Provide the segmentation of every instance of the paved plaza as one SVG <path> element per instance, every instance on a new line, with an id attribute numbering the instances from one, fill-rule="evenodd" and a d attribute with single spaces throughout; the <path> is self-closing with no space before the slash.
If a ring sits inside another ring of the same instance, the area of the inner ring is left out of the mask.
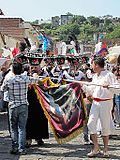
<path id="1" fill-rule="evenodd" d="M 7 114 L 5 113 L 0 113 L 0 160 L 86 160 L 90 159 L 91 160 L 93 159 L 98 160 L 102 160 L 107 158 L 102 158 L 102 154 L 98 156 L 100 157 L 94 158 L 87 158 L 87 153 L 91 150 L 92 146 L 88 145 L 84 145 L 83 140 L 83 136 L 82 134 L 78 136 L 78 137 L 66 144 L 59 145 L 55 140 L 55 139 L 52 132 L 50 130 L 50 136 L 49 140 L 45 140 L 45 145 L 41 147 L 38 147 L 35 142 L 36 141 L 33 141 L 33 145 L 28 149 L 27 150 L 27 155 L 20 155 L 22 156 L 15 155 L 11 155 L 9 152 L 9 151 L 11 147 L 11 141 L 8 130 L 8 125 Z M 110 140 L 110 146 L 109 144 L 110 150 L 110 158 L 108 158 L 108 159 L 113 160 L 120 160 L 120 130 L 118 129 L 119 130 L 115 130 L 115 132 L 111 139 Z M 101 138 L 99 138 L 100 145 L 102 150 L 103 147 Z"/>

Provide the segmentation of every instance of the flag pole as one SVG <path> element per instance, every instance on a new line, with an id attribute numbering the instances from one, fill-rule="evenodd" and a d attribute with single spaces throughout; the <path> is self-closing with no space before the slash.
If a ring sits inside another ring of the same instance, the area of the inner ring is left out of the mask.
<path id="1" fill-rule="evenodd" d="M 94 86 L 98 86 L 106 88 L 109 88 L 120 89 L 120 84 L 113 84 L 117 86 L 116 87 L 112 85 L 104 86 L 105 85 L 96 84 L 91 82 L 83 81 L 71 80 L 63 79 L 64 81 L 69 82 L 73 82 L 85 85 L 89 86 L 93 85 Z"/>

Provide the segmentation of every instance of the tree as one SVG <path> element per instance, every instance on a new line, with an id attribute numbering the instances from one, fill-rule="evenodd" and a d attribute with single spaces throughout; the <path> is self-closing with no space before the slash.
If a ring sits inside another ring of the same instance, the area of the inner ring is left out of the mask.
<path id="1" fill-rule="evenodd" d="M 80 33 L 78 37 L 80 40 L 85 41 L 89 41 L 93 40 L 93 35 L 96 31 L 96 27 L 90 24 L 83 24 L 80 28 Z"/>
<path id="2" fill-rule="evenodd" d="M 40 25 L 41 29 L 52 29 L 52 24 L 50 23 L 43 23 Z"/>
<path id="3" fill-rule="evenodd" d="M 88 22 L 92 25 L 95 25 L 97 27 L 99 27 L 100 19 L 100 18 L 93 16 L 89 16 L 91 17 L 87 17 Z"/>
<path id="4" fill-rule="evenodd" d="M 103 19 L 113 19 L 113 16 L 111 15 L 105 15 L 104 14 Z"/>
<path id="5" fill-rule="evenodd" d="M 84 16 L 76 15 L 72 18 L 71 22 L 74 23 L 76 23 L 80 25 L 86 23 L 86 18 Z"/>
<path id="6" fill-rule="evenodd" d="M 104 25 L 106 26 L 110 26 L 108 25 L 112 24 L 112 20 L 110 19 L 105 19 L 104 21 Z"/>
<path id="7" fill-rule="evenodd" d="M 81 26 L 80 29 L 81 31 L 89 35 L 90 34 L 94 34 L 92 33 L 96 32 L 96 27 L 90 24 L 85 24 Z"/>
<path id="8" fill-rule="evenodd" d="M 66 15 L 70 15 L 73 16 L 73 14 L 69 12 L 67 12 Z"/>
<path id="9" fill-rule="evenodd" d="M 114 31 L 111 32 L 106 35 L 106 36 L 107 39 L 111 39 L 120 38 L 120 26 L 119 25 L 114 28 Z"/>
<path id="10" fill-rule="evenodd" d="M 39 24 L 39 20 L 36 20 L 31 23 L 35 24 Z"/>
<path id="11" fill-rule="evenodd" d="M 60 38 L 60 37 L 64 39 L 62 40 L 65 40 L 67 36 L 67 35 L 72 34 L 79 35 L 80 31 L 80 28 L 78 24 L 74 23 L 70 23 L 68 24 L 59 26 L 58 28 L 52 31 L 52 36 L 54 36 L 54 35 Z"/>

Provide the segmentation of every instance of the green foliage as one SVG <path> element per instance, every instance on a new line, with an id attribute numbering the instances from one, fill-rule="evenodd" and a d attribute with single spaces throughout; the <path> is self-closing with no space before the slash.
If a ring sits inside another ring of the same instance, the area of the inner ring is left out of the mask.
<path id="1" fill-rule="evenodd" d="M 41 26 L 41 29 L 52 29 L 52 24 L 50 23 L 43 23 L 39 26 Z"/>
<path id="2" fill-rule="evenodd" d="M 119 25 L 115 27 L 113 31 L 107 34 L 106 37 L 107 39 L 111 39 L 120 38 L 120 25 Z"/>
<path id="3" fill-rule="evenodd" d="M 59 26 L 57 29 L 52 30 L 51 35 L 52 33 L 52 37 L 53 36 L 59 37 L 58 38 L 63 40 L 66 41 L 67 36 L 71 33 L 77 35 L 79 35 L 80 31 L 80 28 L 78 24 L 74 23 L 70 23 L 68 24 Z"/>
<path id="4" fill-rule="evenodd" d="M 85 17 L 80 15 L 76 15 L 72 18 L 71 22 L 74 23 L 79 24 L 79 25 L 83 24 L 87 22 Z"/>
<path id="5" fill-rule="evenodd" d="M 112 20 L 110 19 L 105 19 L 104 21 L 104 25 L 106 26 L 110 26 L 108 25 L 112 24 Z"/>
<path id="6" fill-rule="evenodd" d="M 97 26 L 95 27 L 99 27 L 100 19 L 99 18 L 94 16 L 89 16 L 91 17 L 87 17 L 88 22 L 92 25 Z"/>
<path id="7" fill-rule="evenodd" d="M 80 29 L 81 29 L 81 31 L 89 35 L 90 34 L 94 34 L 92 33 L 96 32 L 96 27 L 90 24 L 84 24 L 86 25 L 82 25 Z"/>
<path id="8" fill-rule="evenodd" d="M 36 20 L 31 23 L 33 24 L 39 24 L 39 20 Z"/>
<path id="9" fill-rule="evenodd" d="M 66 42 L 68 35 L 73 34 L 79 39 L 77 40 L 86 41 L 93 41 L 93 34 L 95 33 L 99 35 L 99 33 L 105 32 L 107 33 L 105 38 L 110 39 L 116 38 L 120 38 L 120 25 L 115 26 L 117 25 L 116 24 L 120 23 L 120 17 L 119 19 L 118 17 L 116 22 L 116 17 L 114 18 L 110 15 L 106 15 L 102 17 L 88 16 L 90 17 L 85 18 L 84 16 L 80 15 L 73 15 L 73 14 L 68 12 L 67 15 L 72 15 L 73 17 L 69 23 L 64 25 L 52 26 L 52 24 L 50 23 L 44 23 L 40 25 L 40 28 L 45 30 L 45 31 L 48 35 L 54 39 L 60 39 Z M 37 20 L 36 20 L 33 22 L 31 23 L 38 24 L 39 21 Z M 59 21 L 59 16 L 56 16 L 56 21 Z"/>

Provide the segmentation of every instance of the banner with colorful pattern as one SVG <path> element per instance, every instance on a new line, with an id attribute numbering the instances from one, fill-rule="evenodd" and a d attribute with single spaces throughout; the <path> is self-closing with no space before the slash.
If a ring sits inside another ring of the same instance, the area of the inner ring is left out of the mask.
<path id="1" fill-rule="evenodd" d="M 69 141 L 74 138 L 82 132 L 84 127 L 86 124 L 86 113 L 85 106 L 83 100 L 82 92 L 80 84 L 72 82 L 72 83 L 67 84 L 63 85 L 55 84 L 51 81 L 49 77 L 48 77 L 40 81 L 42 82 L 38 85 L 34 85 L 34 88 L 36 92 L 38 98 L 41 105 L 48 120 L 53 132 L 54 132 L 54 135 L 58 143 L 61 144 Z"/>

